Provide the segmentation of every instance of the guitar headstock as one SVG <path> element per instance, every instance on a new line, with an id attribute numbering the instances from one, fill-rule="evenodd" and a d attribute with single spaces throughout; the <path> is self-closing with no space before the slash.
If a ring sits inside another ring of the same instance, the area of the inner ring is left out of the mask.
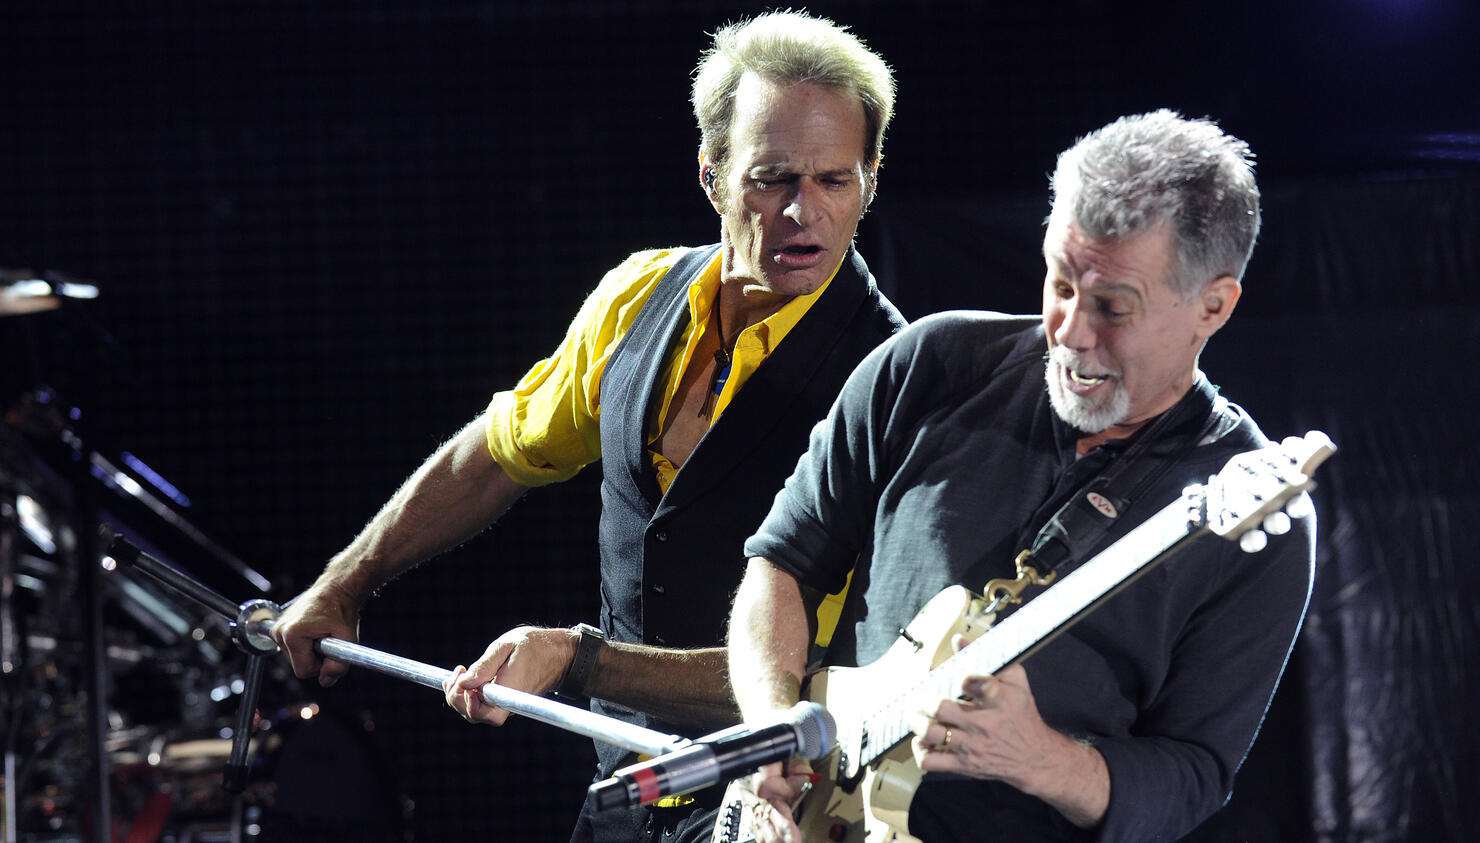
<path id="1" fill-rule="evenodd" d="M 1207 526 L 1215 534 L 1240 543 L 1244 549 L 1253 552 L 1263 548 L 1269 534 L 1282 534 L 1290 528 L 1290 517 L 1301 517 L 1311 511 L 1307 491 L 1315 486 L 1310 476 L 1319 465 L 1336 451 L 1336 447 L 1325 433 L 1311 430 L 1302 437 L 1288 437 L 1279 444 L 1233 456 L 1216 476 L 1211 478 L 1204 488 Z"/>

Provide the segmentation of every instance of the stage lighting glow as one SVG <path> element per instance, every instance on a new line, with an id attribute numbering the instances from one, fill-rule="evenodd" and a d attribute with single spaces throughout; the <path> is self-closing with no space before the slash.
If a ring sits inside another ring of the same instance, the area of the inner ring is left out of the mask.
<path id="1" fill-rule="evenodd" d="M 39 549 L 48 554 L 56 552 L 55 536 L 50 528 L 46 514 L 38 502 L 24 493 L 16 498 L 16 511 L 21 528 L 26 535 Z"/>
<path id="2" fill-rule="evenodd" d="M 188 497 L 145 463 L 134 455 L 128 452 L 121 452 L 121 459 L 128 466 L 181 506 L 188 507 L 192 504 Z"/>
<path id="3" fill-rule="evenodd" d="M 1452 132 L 1454 133 L 1437 133 L 1421 135 L 1415 138 L 1416 155 L 1421 158 L 1460 162 L 1480 162 L 1480 133 Z"/>

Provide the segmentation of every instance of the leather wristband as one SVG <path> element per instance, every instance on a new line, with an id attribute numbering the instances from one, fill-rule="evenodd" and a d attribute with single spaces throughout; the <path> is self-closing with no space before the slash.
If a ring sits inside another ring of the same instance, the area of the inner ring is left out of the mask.
<path id="1" fill-rule="evenodd" d="M 555 692 L 565 696 L 577 697 L 585 696 L 585 689 L 595 668 L 599 652 L 606 640 L 604 632 L 583 622 L 571 628 L 580 635 L 575 654 L 555 688 Z"/>

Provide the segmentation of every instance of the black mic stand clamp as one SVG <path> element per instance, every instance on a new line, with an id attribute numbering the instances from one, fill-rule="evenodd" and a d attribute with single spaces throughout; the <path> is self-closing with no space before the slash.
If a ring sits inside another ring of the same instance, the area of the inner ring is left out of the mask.
<path id="1" fill-rule="evenodd" d="M 240 605 L 236 620 L 230 624 L 231 637 L 238 647 L 248 654 L 248 663 L 229 756 L 223 775 L 222 789 L 230 793 L 239 794 L 244 791 L 248 776 L 247 757 L 250 745 L 250 737 L 255 723 L 256 707 L 267 659 L 279 652 L 279 647 L 268 631 L 280 616 L 283 606 L 265 599 L 252 599 Z"/>

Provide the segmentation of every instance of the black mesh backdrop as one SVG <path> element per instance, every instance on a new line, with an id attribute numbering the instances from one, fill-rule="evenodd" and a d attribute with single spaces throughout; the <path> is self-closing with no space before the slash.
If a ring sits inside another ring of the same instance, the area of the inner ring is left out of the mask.
<path id="1" fill-rule="evenodd" d="M 686 77 L 713 26 L 759 7 L 728 3 L 138 2 L 21 2 L 0 9 L 0 266 L 64 271 L 97 281 L 102 299 L 64 312 L 0 320 L 0 399 L 49 383 L 80 405 L 97 440 L 139 455 L 190 495 L 192 518 L 292 594 L 349 538 L 426 454 L 551 347 L 598 274 L 637 247 L 712 241 L 717 227 L 698 189 Z M 838 2 L 810 6 L 851 24 L 897 68 L 901 96 L 876 205 L 859 239 L 880 278 L 909 316 L 956 306 L 1036 309 L 1039 227 L 1054 152 L 1117 114 L 1165 105 L 1217 117 L 1257 148 L 1270 220 L 1236 321 L 1209 354 L 1208 370 L 1275 433 L 1324 425 L 1345 448 L 1327 479 L 1323 567 L 1310 624 L 1229 820 L 1224 839 L 1433 840 L 1475 828 L 1473 775 L 1449 759 L 1473 757 L 1459 703 L 1476 684 L 1462 654 L 1480 623 L 1464 599 L 1474 547 L 1459 532 L 1474 505 L 1462 482 L 1475 475 L 1465 350 L 1474 350 L 1473 309 L 1452 311 L 1476 279 L 1476 100 L 1473 11 L 1461 2 L 1245 4 L 1222 10 L 1083 0 L 1064 4 Z M 361 673 L 329 692 L 284 687 L 278 701 L 316 698 L 338 722 L 374 722 L 362 748 L 334 729 L 295 744 L 385 773 L 334 804 L 361 818 L 400 814 L 407 796 L 417 838 L 561 839 L 581 797 L 591 756 L 586 742 L 537 724 L 471 729 L 425 689 Z M 473 658 L 493 635 L 519 622 L 567 624 L 595 617 L 594 476 L 531 495 L 488 535 L 391 585 L 366 611 L 366 643 L 446 667 Z"/>

